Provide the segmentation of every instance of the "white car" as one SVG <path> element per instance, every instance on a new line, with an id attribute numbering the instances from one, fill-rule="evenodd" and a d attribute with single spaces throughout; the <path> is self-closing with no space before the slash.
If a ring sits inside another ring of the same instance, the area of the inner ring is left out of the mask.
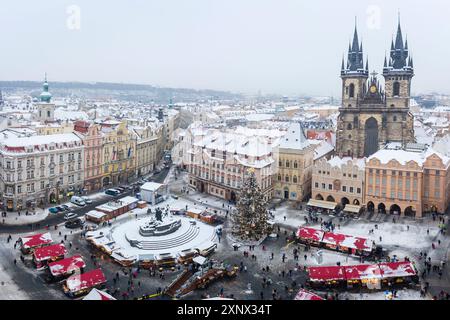
<path id="1" fill-rule="evenodd" d="M 91 198 L 90 200 L 90 198 L 86 196 L 82 196 L 81 198 L 83 199 L 86 204 L 91 204 L 93 202 Z"/>
<path id="2" fill-rule="evenodd" d="M 66 221 L 71 220 L 78 217 L 78 215 L 77 214 L 73 212 L 68 212 L 70 213 L 65 214 L 64 218 Z"/>

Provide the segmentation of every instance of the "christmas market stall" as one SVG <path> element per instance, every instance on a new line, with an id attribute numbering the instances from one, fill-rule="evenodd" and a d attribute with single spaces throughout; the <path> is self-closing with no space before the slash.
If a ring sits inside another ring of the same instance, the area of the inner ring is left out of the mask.
<path id="1" fill-rule="evenodd" d="M 76 274 L 79 274 L 83 272 L 86 265 L 80 254 L 61 260 L 54 262 L 48 264 L 48 272 L 49 274 L 48 281 L 51 282 L 61 281 L 69 276 Z"/>
<path id="2" fill-rule="evenodd" d="M 322 267 L 308 267 L 308 274 L 309 278 L 307 284 L 313 287 L 331 287 L 335 288 L 340 287 L 345 287 L 346 281 L 345 272 L 345 268 L 341 266 L 326 266 Z"/>
<path id="3" fill-rule="evenodd" d="M 359 289 L 380 290 L 386 288 L 391 288 L 397 285 L 410 285 L 418 283 L 417 271 L 413 263 L 407 261 L 402 262 L 397 262 L 361 265 L 343 266 L 330 266 L 312 267 L 308 268 L 309 277 L 307 284 L 312 287 L 321 288 L 338 287 L 350 289 Z"/>
<path id="4" fill-rule="evenodd" d="M 381 289 L 381 285 L 382 277 L 380 267 L 376 264 L 372 264 L 370 265 L 361 265 L 345 266 L 345 273 L 347 282 L 347 286 L 349 289 L 354 288 L 380 289 Z"/>
<path id="5" fill-rule="evenodd" d="M 46 232 L 48 233 L 37 234 L 20 238 L 19 243 L 22 253 L 26 254 L 31 253 L 34 249 L 51 244 L 53 241 L 50 233 Z"/>
<path id="6" fill-rule="evenodd" d="M 316 294 L 306 290 L 302 289 L 300 290 L 299 290 L 294 299 L 295 300 L 304 300 L 315 301 L 324 300 L 323 298 Z"/>
<path id="7" fill-rule="evenodd" d="M 67 251 L 64 244 L 57 244 L 36 248 L 33 253 L 33 261 L 37 269 L 42 269 L 46 267 L 48 263 L 56 261 L 63 259 Z"/>
<path id="8" fill-rule="evenodd" d="M 80 296 L 87 294 L 90 290 L 94 288 L 101 289 L 105 287 L 106 283 L 106 279 L 104 274 L 101 269 L 97 269 L 78 275 L 74 275 L 70 277 L 64 282 L 63 287 L 64 293 L 70 297 L 74 298 Z"/>
<path id="9" fill-rule="evenodd" d="M 106 213 L 95 210 L 91 210 L 85 214 L 87 220 L 91 221 L 98 224 L 105 222 L 108 218 L 108 216 Z"/>
<path id="10" fill-rule="evenodd" d="M 137 207 L 138 199 L 134 197 L 129 196 L 116 200 L 112 200 L 109 202 L 96 207 L 95 210 L 105 213 L 107 216 L 107 220 L 109 220 L 132 210 Z"/>
<path id="11" fill-rule="evenodd" d="M 383 281 L 383 285 L 390 287 L 391 286 L 409 284 L 413 284 L 418 283 L 419 279 L 418 278 L 417 271 L 413 263 L 409 261 L 404 261 L 402 262 L 388 262 L 379 264 Z"/>
<path id="12" fill-rule="evenodd" d="M 341 234 L 338 234 L 330 232 L 326 232 L 323 237 L 322 242 L 325 248 L 342 252 L 349 254 L 361 256 L 369 256 L 373 254 L 373 248 L 372 243 L 369 239 Z"/>
<path id="13" fill-rule="evenodd" d="M 305 227 L 300 227 L 297 233 L 297 236 L 300 242 L 307 245 L 320 246 L 323 238 L 324 232 L 321 230 Z"/>
<path id="14" fill-rule="evenodd" d="M 82 300 L 94 300 L 101 301 L 118 300 L 106 292 L 104 291 L 99 290 L 95 288 L 93 288 L 89 293 L 89 294 L 85 296 Z"/>

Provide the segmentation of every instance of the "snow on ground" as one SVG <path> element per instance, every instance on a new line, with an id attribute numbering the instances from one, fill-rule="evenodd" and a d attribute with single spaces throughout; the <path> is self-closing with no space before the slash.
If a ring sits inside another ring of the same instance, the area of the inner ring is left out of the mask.
<path id="1" fill-rule="evenodd" d="M 405 290 L 401 290 L 397 291 L 396 297 L 391 299 L 391 294 L 387 293 L 389 292 L 382 291 L 370 293 L 349 293 L 347 292 L 339 294 L 339 297 L 342 301 L 343 299 L 354 300 L 429 300 L 429 297 L 420 297 L 420 292 L 415 290 L 407 289 Z"/>
<path id="2" fill-rule="evenodd" d="M 44 220 L 49 214 L 48 209 L 36 209 L 36 213 L 34 214 L 25 215 L 25 210 L 21 211 L 20 217 L 17 212 L 7 212 L 7 217 L 5 217 L 1 218 L 3 223 L 7 225 L 21 225 L 25 224 L 34 223 Z"/>
<path id="3" fill-rule="evenodd" d="M 29 298 L 27 294 L 19 287 L 11 277 L 7 271 L 2 267 L 0 270 L 0 300 L 28 300 Z"/>

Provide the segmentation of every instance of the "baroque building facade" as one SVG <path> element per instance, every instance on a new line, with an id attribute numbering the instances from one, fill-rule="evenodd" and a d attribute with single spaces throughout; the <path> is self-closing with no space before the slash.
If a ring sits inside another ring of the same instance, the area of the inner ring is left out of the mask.
<path id="1" fill-rule="evenodd" d="M 404 42 L 399 21 L 395 43 L 392 40 L 389 60 L 385 57 L 383 73 L 385 84 L 383 89 L 378 79 L 376 72 L 371 73 L 369 78 L 369 66 L 367 58 L 364 67 L 363 46 L 359 41 L 356 26 L 354 32 L 353 43 L 349 45 L 347 64 L 342 60 L 341 72 L 342 84 L 342 104 L 339 111 L 337 130 L 337 155 L 341 157 L 346 156 L 361 158 L 368 157 L 376 152 L 386 144 L 392 142 L 399 142 L 403 144 L 414 142 L 414 119 L 409 107 L 411 92 L 411 81 L 414 75 L 413 61 L 409 53 L 408 41 Z"/>

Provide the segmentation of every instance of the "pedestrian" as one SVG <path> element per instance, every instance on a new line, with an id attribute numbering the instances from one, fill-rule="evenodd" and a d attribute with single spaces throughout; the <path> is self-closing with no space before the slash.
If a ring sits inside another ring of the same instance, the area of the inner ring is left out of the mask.
<path id="1" fill-rule="evenodd" d="M 306 262 L 307 259 L 307 255 L 305 253 L 304 258 Z"/>
<path id="2" fill-rule="evenodd" d="M 14 260 L 14 264 L 16 265 L 17 264 L 17 260 L 15 258 Z"/>

